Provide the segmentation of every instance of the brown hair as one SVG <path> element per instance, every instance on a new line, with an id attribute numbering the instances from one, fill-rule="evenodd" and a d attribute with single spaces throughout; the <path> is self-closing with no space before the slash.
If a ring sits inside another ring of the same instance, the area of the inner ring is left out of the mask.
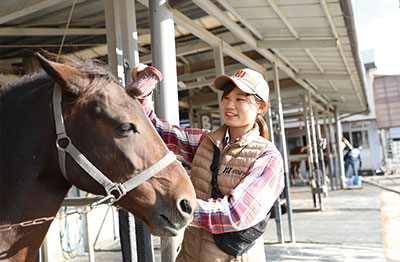
<path id="1" fill-rule="evenodd" d="M 265 121 L 261 115 L 259 114 L 258 114 L 255 121 L 258 125 L 260 133 L 260 135 L 268 140 L 269 140 L 269 132 L 268 127 Z M 236 86 L 233 82 L 229 82 L 225 87 L 223 91 L 222 98 L 228 95 Z M 249 96 L 253 96 L 257 105 L 260 106 L 262 102 L 266 102 L 262 100 L 259 96 L 250 94 L 247 95 Z M 267 106 L 264 112 L 263 113 L 267 112 L 269 108 L 267 103 Z"/>

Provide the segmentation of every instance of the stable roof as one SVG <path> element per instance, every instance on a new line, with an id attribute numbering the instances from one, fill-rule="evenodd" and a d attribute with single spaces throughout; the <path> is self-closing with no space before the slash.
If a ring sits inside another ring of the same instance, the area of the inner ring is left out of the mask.
<path id="1" fill-rule="evenodd" d="M 341 0 L 254 0 L 250 1 L 232 0 L 195 0 L 189 1 L 171 0 L 167 2 L 172 9 L 176 26 L 175 32 L 180 100 L 203 94 L 210 96 L 213 91 L 210 87 L 215 74 L 213 47 L 220 46 L 224 54 L 225 72 L 230 74 L 243 67 L 249 67 L 264 73 L 269 80 L 273 79 L 271 63 L 276 63 L 279 69 L 284 107 L 293 108 L 301 102 L 302 90 L 309 90 L 320 108 L 333 109 L 333 105 L 337 105 L 341 113 L 353 113 L 368 110 L 363 67 L 359 54 L 351 1 Z M 69 18 L 74 1 L 54 0 L 2 0 L 0 4 L 0 73 L 7 75 L 2 79 L 10 79 L 10 75 L 21 75 L 26 69 L 23 65 L 24 58 L 42 48 L 57 53 L 63 42 L 62 52 L 76 59 L 97 58 L 104 58 L 107 54 L 104 1 L 96 0 L 76 0 L 70 20 Z M 137 0 L 136 11 L 139 49 L 141 62 L 151 63 L 150 30 L 148 4 L 147 0 Z M 186 91 L 194 88 L 199 91 Z"/>

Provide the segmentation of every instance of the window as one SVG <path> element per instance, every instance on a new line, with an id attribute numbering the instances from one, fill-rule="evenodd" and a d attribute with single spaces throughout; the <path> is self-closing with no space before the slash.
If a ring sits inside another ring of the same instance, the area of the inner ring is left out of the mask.
<path id="1" fill-rule="evenodd" d="M 368 132 L 367 130 L 363 130 L 361 131 L 355 131 L 351 132 L 351 144 L 355 147 L 362 146 L 365 150 L 365 148 L 369 148 Z"/>
<path id="2" fill-rule="evenodd" d="M 351 142 L 354 147 L 362 146 L 363 141 L 362 138 L 362 132 L 360 131 L 355 131 L 357 132 L 352 132 L 351 135 L 352 139 L 351 141 L 353 142 Z"/>

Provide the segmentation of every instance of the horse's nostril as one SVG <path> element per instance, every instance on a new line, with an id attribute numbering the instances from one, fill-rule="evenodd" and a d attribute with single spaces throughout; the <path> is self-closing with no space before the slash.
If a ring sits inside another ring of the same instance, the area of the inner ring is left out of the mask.
<path id="1" fill-rule="evenodd" d="M 181 211 L 190 215 L 192 214 L 193 210 L 189 201 L 185 199 L 181 200 L 179 204 L 180 206 Z"/>

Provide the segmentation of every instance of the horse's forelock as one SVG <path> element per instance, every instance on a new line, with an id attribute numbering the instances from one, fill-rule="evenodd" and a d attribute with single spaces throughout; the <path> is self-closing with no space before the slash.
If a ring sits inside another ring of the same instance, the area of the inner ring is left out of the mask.
<path id="1" fill-rule="evenodd" d="M 67 60 L 66 64 L 77 69 L 84 75 L 90 79 L 90 84 L 87 86 L 83 86 L 81 91 L 82 91 L 76 103 L 81 103 L 86 100 L 99 89 L 102 88 L 110 83 L 116 83 L 117 85 L 121 85 L 116 77 L 112 73 L 110 69 L 100 60 L 93 59 L 91 60 L 87 60 L 76 62 L 71 60 Z"/>

